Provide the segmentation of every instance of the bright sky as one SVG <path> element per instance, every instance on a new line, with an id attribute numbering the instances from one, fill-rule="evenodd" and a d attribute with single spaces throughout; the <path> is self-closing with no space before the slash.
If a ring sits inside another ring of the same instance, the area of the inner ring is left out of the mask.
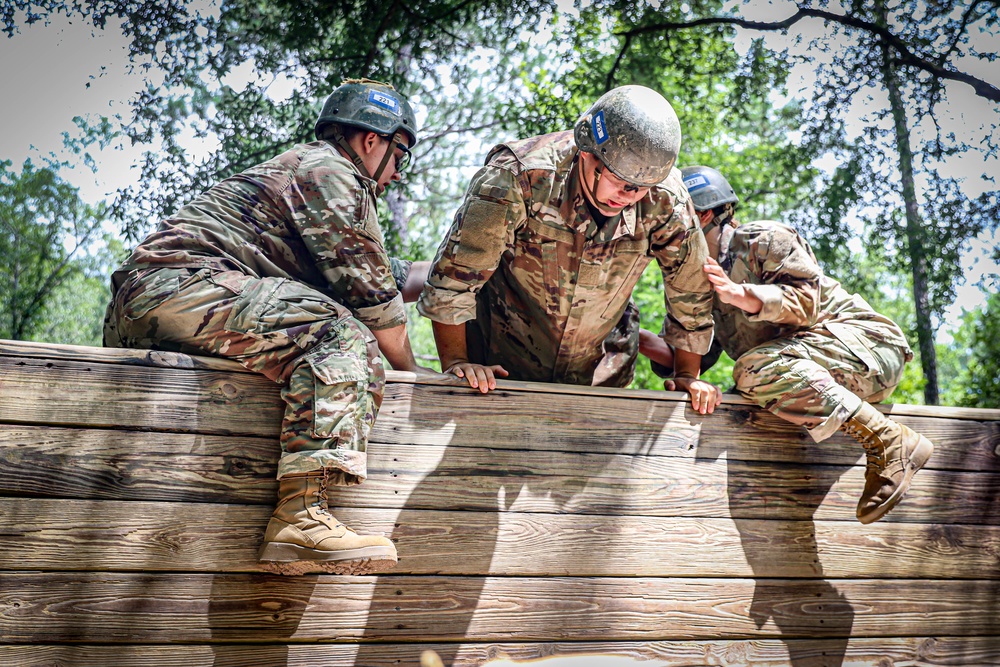
<path id="1" fill-rule="evenodd" d="M 19 34 L 10 39 L 0 36 L 0 90 L 17 92 L 0 96 L 0 118 L 4 120 L 0 136 L 0 159 L 12 159 L 16 168 L 28 157 L 62 152 L 62 132 L 74 133 L 73 116 L 129 116 L 129 102 L 142 85 L 141 75 L 128 73 L 127 44 L 115 25 L 104 31 L 96 31 L 84 21 L 57 17 L 48 25 L 23 25 Z M 99 165 L 96 177 L 82 166 L 63 176 L 79 187 L 86 201 L 108 200 L 119 187 L 136 183 L 139 175 L 135 165 L 145 147 L 118 145 L 99 152 L 95 146 L 92 151 Z M 964 84 L 948 84 L 948 103 L 939 109 L 947 130 L 955 132 L 960 138 L 982 136 L 984 124 L 996 122 L 995 111 Z M 982 303 L 984 296 L 975 285 L 984 271 L 997 272 L 997 268 L 984 251 L 998 241 L 995 237 L 980 239 L 963 260 L 967 281 L 959 290 L 959 297 L 947 320 L 953 323 L 963 307 L 969 308 Z M 966 193 L 972 196 L 995 185 L 984 179 L 989 175 L 1000 174 L 1000 165 L 996 159 L 987 164 L 980 155 L 970 153 L 951 159 L 950 173 L 966 177 Z M 776 20 L 794 11 L 794 5 L 784 0 L 754 0 L 741 6 L 744 15 L 754 20 Z M 858 99 L 848 115 L 858 123 L 848 129 L 857 133 L 867 108 L 885 103 L 882 99 Z M 806 68 L 795 71 L 790 82 L 791 92 L 809 90 L 813 74 Z M 973 72 L 1000 86 L 1000 66 Z M 771 47 L 792 43 L 790 39 L 769 32 L 765 37 Z M 803 21 L 798 28 L 806 33 L 823 30 L 820 21 Z M 978 45 L 986 51 L 1000 51 L 1000 39 Z M 739 38 L 735 47 L 743 52 L 749 44 L 749 34 Z M 271 92 L 278 95 L 289 86 L 288 82 L 273 83 Z M 211 150 L 211 145 L 192 145 L 192 150 Z"/>

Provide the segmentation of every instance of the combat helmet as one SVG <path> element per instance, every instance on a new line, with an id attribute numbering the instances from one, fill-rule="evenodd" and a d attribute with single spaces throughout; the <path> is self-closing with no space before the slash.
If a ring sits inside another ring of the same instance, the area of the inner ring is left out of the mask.
<path id="1" fill-rule="evenodd" d="M 417 143 L 417 125 L 414 112 L 407 99 L 399 94 L 392 85 L 368 79 L 347 79 L 328 96 L 316 121 L 314 132 L 317 139 L 332 138 L 349 156 L 363 174 L 377 180 L 382 173 L 400 135 L 406 135 L 406 145 L 398 144 L 406 152 Z M 339 126 L 351 126 L 374 132 L 391 139 L 391 145 L 375 175 L 369 175 L 361 160 L 339 130 Z"/>
<path id="2" fill-rule="evenodd" d="M 734 210 L 739 203 L 739 199 L 734 190 L 725 177 L 717 170 L 710 167 L 697 165 L 686 167 L 681 170 L 684 183 L 691 196 L 694 208 L 699 211 L 709 210 L 727 204 L 732 204 Z"/>
<path id="3" fill-rule="evenodd" d="M 656 91 L 639 85 L 626 85 L 611 90 L 600 97 L 577 121 L 574 127 L 574 136 L 578 150 L 594 154 L 607 169 L 620 179 L 639 188 L 652 187 L 665 179 L 676 162 L 681 142 L 681 131 L 678 119 L 671 105 Z"/>

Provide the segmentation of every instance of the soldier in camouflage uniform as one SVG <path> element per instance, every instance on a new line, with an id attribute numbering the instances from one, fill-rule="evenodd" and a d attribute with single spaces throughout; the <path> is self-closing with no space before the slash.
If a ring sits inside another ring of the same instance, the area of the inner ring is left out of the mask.
<path id="1" fill-rule="evenodd" d="M 847 293 L 838 282 L 824 275 L 809 245 L 791 227 L 770 220 L 738 225 L 733 216 L 739 200 L 729 183 L 717 170 L 697 165 L 683 169 L 684 180 L 702 222 L 711 257 L 704 268 L 717 293 L 714 312 L 716 341 L 736 363 L 733 374 L 738 392 L 787 421 L 806 427 L 815 442 L 823 441 L 840 428 L 864 446 L 867 454 L 866 484 L 855 515 L 864 524 L 880 519 L 901 499 L 914 473 L 924 465 L 934 450 L 930 440 L 881 414 L 871 404 L 888 398 L 899 382 L 905 365 L 913 356 L 901 329 L 888 318 L 875 312 L 860 295 Z"/>
<path id="2" fill-rule="evenodd" d="M 667 313 L 662 336 L 677 349 L 682 388 L 690 391 L 696 411 L 711 412 L 720 399 L 716 387 L 697 380 L 700 355 L 708 350 L 712 340 L 711 287 L 700 268 L 708 252 L 675 162 L 680 144 L 680 127 L 672 108 L 658 93 L 640 86 L 625 86 L 606 93 L 577 122 L 574 129 L 496 146 L 470 185 L 450 231 L 440 247 L 428 282 L 418 302 L 418 311 L 432 320 L 442 367 L 485 392 L 495 387 L 495 375 L 523 380 L 590 385 L 626 386 L 631 380 L 638 346 L 627 342 L 639 332 L 623 318 L 632 290 L 649 261 L 657 260 L 663 273 Z M 603 344 L 618 323 L 626 330 L 611 338 L 623 343 L 618 351 L 606 350 Z"/>
<path id="3" fill-rule="evenodd" d="M 395 369 L 418 371 L 406 333 L 404 308 L 393 270 L 403 277 L 407 266 L 389 261 L 377 217 L 376 198 L 391 181 L 398 180 L 416 140 L 416 122 L 410 105 L 391 86 L 366 80 L 349 80 L 330 94 L 315 126 L 316 142 L 298 145 L 272 159 L 225 180 L 195 198 L 141 242 L 113 278 L 113 295 L 105 323 L 105 345 L 169 350 L 226 357 L 279 383 L 287 406 L 281 428 L 278 505 L 268 525 L 259 557 L 264 569 L 285 574 L 310 572 L 364 573 L 387 569 L 396 563 L 395 547 L 386 537 L 358 535 L 336 520 L 327 507 L 327 486 L 360 484 L 366 477 L 366 442 L 382 399 L 385 372 L 380 351 Z"/>

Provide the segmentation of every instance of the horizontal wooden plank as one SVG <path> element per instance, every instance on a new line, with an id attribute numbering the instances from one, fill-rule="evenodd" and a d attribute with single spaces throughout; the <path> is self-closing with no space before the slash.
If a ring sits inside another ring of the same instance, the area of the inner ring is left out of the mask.
<path id="1" fill-rule="evenodd" d="M 237 362 L 217 357 L 189 355 L 175 352 L 134 349 L 96 347 L 0 339 L 0 356 L 22 357 L 55 361 L 75 361 L 80 362 L 168 368 L 214 370 L 239 373 L 251 373 Z"/>
<path id="2" fill-rule="evenodd" d="M 878 523 L 867 527 L 843 522 L 750 520 L 532 514 L 510 511 L 496 513 L 336 508 L 336 516 L 361 532 L 391 535 L 402 559 L 393 574 L 560 576 L 668 576 L 816 578 L 923 578 L 1000 579 L 1000 527 Z M 257 552 L 271 508 L 213 504 L 56 500 L 0 498 L 0 570 L 45 570 L 257 572 Z"/>
<path id="3" fill-rule="evenodd" d="M 41 359 L 69 360 L 171 368 L 212 369 L 234 372 L 248 372 L 237 363 L 226 359 L 158 351 L 102 348 L 22 341 L 0 340 L 0 355 Z M 685 400 L 686 396 L 680 392 L 625 389 L 498 380 L 501 390 L 570 395 L 571 394 L 642 400 Z M 980 408 L 962 408 L 941 406 L 887 405 L 882 410 L 895 415 L 922 416 L 993 421 L 1000 420 L 1000 410 Z M 464 381 L 445 375 L 430 376 L 389 370 L 386 379 L 391 383 L 424 384 L 442 386 L 464 386 Z M 751 405 L 749 401 L 735 394 L 724 394 L 723 402 L 732 405 Z"/>
<path id="4" fill-rule="evenodd" d="M 274 504 L 277 485 L 275 480 L 279 445 L 276 438 L 25 426 L 0 424 L 0 494 L 87 499 L 123 499 Z"/>
<path id="5" fill-rule="evenodd" d="M 694 414 L 684 401 L 623 400 L 591 395 L 571 395 L 501 391 L 484 396 L 465 388 L 397 384 L 389 386 L 372 437 L 373 441 L 517 449 L 526 447 L 556 451 L 641 453 L 708 458 L 728 454 L 728 458 L 841 464 L 855 461 L 861 448 L 843 435 L 817 445 L 805 432 L 755 407 L 724 406 L 711 416 Z M 0 356 L 0 423 L 33 424 L 277 437 L 283 408 L 277 386 L 261 376 L 186 369 L 138 367 Z M 900 420 L 927 434 L 940 445 L 928 467 L 967 470 L 1000 470 L 1000 422 L 905 417 Z"/>
<path id="6" fill-rule="evenodd" d="M 863 486 L 863 467 L 729 460 L 724 457 L 709 459 L 617 454 L 595 454 L 372 443 L 369 448 L 369 478 L 362 486 L 333 490 L 336 505 L 372 508 L 493 511 L 499 508 L 524 512 L 854 521 L 854 510 Z M 222 501 L 271 505 L 275 502 L 277 443 L 253 439 L 128 433 L 113 431 L 37 430 L 30 427 L 0 426 L 0 494 L 99 499 Z M 1000 472 L 963 472 L 927 469 L 917 474 L 905 500 L 883 521 L 997 525 L 1000 521 Z"/>
<path id="7" fill-rule="evenodd" d="M 575 454 L 541 451 L 483 450 L 423 447 L 371 446 L 368 479 L 362 486 L 332 489 L 331 498 L 337 506 L 490 511 L 498 507 L 524 512 L 792 519 L 854 520 L 855 508 L 864 484 L 863 467 L 831 466 L 645 456 Z M 925 470 L 916 475 L 904 501 L 883 520 L 925 523 L 1000 524 L 1000 474 Z"/>
<path id="8" fill-rule="evenodd" d="M 8 643 L 42 642 L 171 643 L 203 642 L 338 641 L 363 638 L 369 641 L 460 641 L 468 637 L 489 641 L 552 641 L 729 639 L 763 637 L 808 638 L 936 635 L 974 636 L 994 634 L 1000 610 L 1000 581 L 893 580 L 891 587 L 878 580 L 838 580 L 834 586 L 823 580 L 652 578 L 390 577 L 285 577 L 261 575 L 126 573 L 8 573 L 0 579 L 0 633 Z"/>
<path id="9" fill-rule="evenodd" d="M 575 667 L 627 667 L 623 665 L 596 663 L 596 656 L 617 656 L 619 661 L 640 660 L 636 667 L 781 667 L 829 667 L 848 663 L 852 667 L 886 667 L 890 665 L 918 665 L 925 667 L 987 667 L 1000 665 L 1000 637 L 933 637 L 826 639 L 764 639 L 719 641 L 605 642 L 450 644 L 390 644 L 250 645 L 216 644 L 161 646 L 110 645 L 53 645 L 31 646 L 0 645 L 0 664 L 22 667 L 52 667 L 59 664 L 80 667 L 239 667 L 251 665 L 281 665 L 285 667 L 416 667 L 422 650 L 433 649 L 452 667 L 481 667 L 489 660 L 533 661 L 531 667 L 548 667 L 544 659 L 576 659 Z"/>
<path id="10" fill-rule="evenodd" d="M 645 454 L 689 457 L 810 463 L 851 464 L 861 455 L 860 445 L 841 433 L 822 443 L 814 443 L 804 429 L 794 426 L 758 408 L 747 406 L 721 406 L 712 416 L 693 413 L 686 402 L 623 400 L 592 396 L 559 396 L 502 391 L 482 395 L 459 388 L 418 385 L 389 385 L 372 437 L 374 442 L 431 444 L 499 449 L 530 449 L 591 453 Z M 901 416 L 900 421 L 922 432 L 939 444 L 928 468 L 1000 471 L 1000 423 Z"/>
<path id="11" fill-rule="evenodd" d="M 47 361 L 43 359 L 0 357 L 0 423 L 147 429 L 201 433 L 277 436 L 284 408 L 277 385 L 256 374 L 89 363 L 76 361 Z"/>

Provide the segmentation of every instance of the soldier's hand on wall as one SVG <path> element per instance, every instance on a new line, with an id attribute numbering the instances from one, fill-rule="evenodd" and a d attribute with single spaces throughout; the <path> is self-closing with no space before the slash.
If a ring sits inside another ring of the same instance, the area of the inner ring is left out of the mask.
<path id="1" fill-rule="evenodd" d="M 665 381 L 664 388 L 668 390 L 686 391 L 691 395 L 693 409 L 700 414 L 711 414 L 721 402 L 721 391 L 715 386 L 703 380 L 689 377 L 676 377 Z"/>
<path id="2" fill-rule="evenodd" d="M 496 388 L 496 377 L 508 377 L 508 372 L 500 365 L 493 365 L 487 366 L 465 361 L 461 361 L 453 364 L 444 371 L 467 380 L 469 386 L 485 394 Z"/>

